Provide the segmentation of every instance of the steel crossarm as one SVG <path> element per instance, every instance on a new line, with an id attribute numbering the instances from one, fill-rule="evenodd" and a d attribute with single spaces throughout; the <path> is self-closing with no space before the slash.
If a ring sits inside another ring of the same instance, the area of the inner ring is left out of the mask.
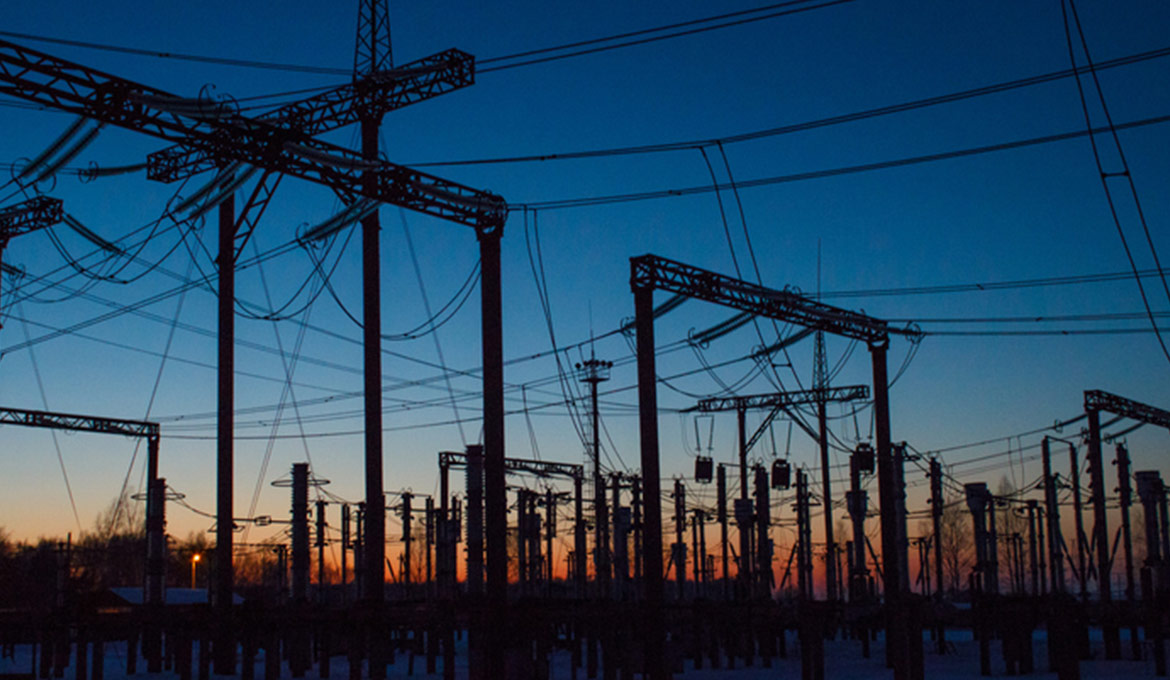
<path id="1" fill-rule="evenodd" d="M 868 385 L 823 388 L 766 394 L 711 398 L 700 400 L 696 406 L 685 410 L 690 411 L 709 412 L 739 410 L 751 410 L 769 408 L 783 408 L 792 406 L 818 403 L 821 399 L 828 402 L 862 400 L 870 398 Z"/>
<path id="2" fill-rule="evenodd" d="M 101 417 L 0 407 L 0 424 L 8 424 L 49 429 L 116 434 L 134 437 L 157 438 L 159 434 L 159 424 L 155 422 L 106 418 Z"/>
<path id="3" fill-rule="evenodd" d="M 1086 411 L 1103 411 L 1153 425 L 1170 428 L 1170 412 L 1156 407 L 1100 390 L 1085 390 L 1084 395 L 1084 407 Z"/>
<path id="4" fill-rule="evenodd" d="M 583 477 L 584 471 L 583 465 L 563 463 L 505 458 L 505 470 L 512 473 L 527 473 L 543 477 L 556 476 L 571 478 Z M 439 455 L 440 467 L 461 467 L 467 465 L 467 454 L 462 452 L 442 451 Z"/>
<path id="5" fill-rule="evenodd" d="M 886 342 L 890 333 L 912 336 L 920 334 L 918 330 L 890 328 L 886 322 L 863 314 L 825 304 L 787 290 L 776 290 L 654 255 L 631 258 L 631 288 L 647 288 L 684 295 L 765 317 L 784 321 L 873 344 Z"/>
<path id="6" fill-rule="evenodd" d="M 282 106 L 258 117 L 267 123 L 313 136 L 359 122 L 365 114 L 379 115 L 474 84 L 474 56 L 457 49 L 449 49 L 389 70 L 378 72 L 311 97 Z M 153 153 L 149 178 L 165 182 L 176 181 L 217 167 L 217 159 L 198 147 L 181 144 Z"/>
<path id="7" fill-rule="evenodd" d="M 45 196 L 37 196 L 28 200 L 0 209 L 0 244 L 6 243 L 10 238 L 56 224 L 63 219 L 63 205 L 61 200 Z"/>
<path id="8" fill-rule="evenodd" d="M 71 112 L 196 149 L 224 163 L 236 161 L 328 186 L 347 203 L 362 197 L 397 205 L 476 228 L 481 234 L 502 231 L 508 207 L 501 197 L 384 160 L 370 161 L 357 152 L 316 139 L 303 132 L 240 115 L 223 102 L 185 99 L 173 94 L 0 40 L 0 92 L 54 109 Z M 156 152 L 150 156 L 148 176 L 164 177 L 171 171 L 167 157 Z"/>

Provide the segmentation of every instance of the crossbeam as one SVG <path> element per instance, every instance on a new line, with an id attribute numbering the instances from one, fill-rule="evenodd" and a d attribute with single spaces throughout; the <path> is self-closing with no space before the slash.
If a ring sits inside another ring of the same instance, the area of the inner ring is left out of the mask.
<path id="1" fill-rule="evenodd" d="M 542 461 L 538 461 L 510 458 L 504 458 L 505 471 L 513 474 L 526 473 L 541 476 L 560 476 L 575 479 L 584 476 L 584 465 Z M 462 452 L 440 451 L 439 456 L 440 467 L 454 468 L 467 467 L 467 454 Z"/>
<path id="2" fill-rule="evenodd" d="M 890 333 L 917 337 L 920 332 L 914 329 L 891 329 L 885 321 L 859 313 L 825 304 L 786 290 L 776 290 L 654 255 L 631 258 L 631 285 L 633 289 L 646 288 L 684 295 L 769 318 L 793 323 L 815 330 L 819 330 L 869 343 L 886 342 Z"/>
<path id="3" fill-rule="evenodd" d="M 474 56 L 457 49 L 448 50 L 384 71 L 380 71 L 314 96 L 285 105 L 258 117 L 266 123 L 310 136 L 314 136 L 359 122 L 372 111 L 376 116 L 474 84 Z M 216 168 L 219 161 L 204 149 L 186 144 L 179 144 L 152 154 L 148 174 L 152 180 L 171 182 Z"/>
<path id="4" fill-rule="evenodd" d="M 1156 407 L 1100 390 L 1085 390 L 1084 395 L 1084 408 L 1087 412 L 1094 411 L 1104 411 L 1152 425 L 1170 428 L 1170 412 Z"/>
<path id="5" fill-rule="evenodd" d="M 4 244 L 11 238 L 56 224 L 63 219 L 63 205 L 61 200 L 45 196 L 37 196 L 28 200 L 0 209 L 0 245 Z"/>
<path id="6" fill-rule="evenodd" d="M 755 395 L 707 398 L 699 401 L 697 405 L 683 411 L 713 412 L 739 410 L 752 410 L 768 408 L 778 408 L 817 403 L 822 400 L 828 402 L 862 400 L 870 398 L 868 385 L 855 385 L 853 386 L 820 388 Z"/>
<path id="7" fill-rule="evenodd" d="M 155 422 L 119 419 L 52 412 L 0 407 L 0 424 L 8 424 L 39 428 L 112 434 L 118 434 L 133 437 L 158 438 L 160 429 L 159 424 Z"/>
<path id="8" fill-rule="evenodd" d="M 475 228 L 481 234 L 502 230 L 508 208 L 501 197 L 384 160 L 368 160 L 360 153 L 316 139 L 306 133 L 241 115 L 222 102 L 186 99 L 152 87 L 121 78 L 0 39 L 0 92 L 57 110 L 71 112 L 182 145 L 222 162 L 236 161 L 325 185 L 347 203 L 363 197 L 408 208 Z M 160 151 L 148 157 L 148 176 L 163 178 L 176 172 L 172 157 Z"/>
<path id="9" fill-rule="evenodd" d="M 843 402 L 869 399 L 869 387 L 864 385 L 841 387 L 819 388 L 758 395 L 708 398 L 700 401 L 696 406 L 684 410 L 683 412 L 696 411 L 700 412 L 739 411 L 765 409 L 769 410 L 764 419 L 744 444 L 744 453 L 750 452 L 780 412 L 788 412 L 791 407 L 806 404 L 818 404 L 822 401 L 827 402 Z M 812 439 L 819 439 L 819 434 L 807 426 L 802 420 L 793 419 Z"/>

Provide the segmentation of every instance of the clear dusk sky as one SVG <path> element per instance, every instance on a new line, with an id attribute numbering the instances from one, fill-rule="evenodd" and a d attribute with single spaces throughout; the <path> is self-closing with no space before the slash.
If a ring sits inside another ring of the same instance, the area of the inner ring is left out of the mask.
<path id="1" fill-rule="evenodd" d="M 584 402 L 571 365 L 590 354 L 617 362 L 603 402 L 605 467 L 636 472 L 638 456 L 632 344 L 615 331 L 633 312 L 628 257 L 651 253 L 750 279 L 803 291 L 928 333 L 916 351 L 903 339 L 891 346 L 893 435 L 923 453 L 991 439 L 995 441 L 941 454 L 956 480 L 1029 485 L 1039 473 L 1036 430 L 1080 414 L 1083 390 L 1100 389 L 1170 408 L 1170 362 L 1154 335 L 1097 170 L 1075 79 L 1065 76 L 1026 86 L 1018 82 L 1071 68 L 1060 0 L 910 3 L 875 0 L 791 3 L 758 13 L 753 2 L 392 2 L 393 54 L 398 64 L 456 46 L 480 59 L 476 85 L 386 115 L 381 134 L 386 157 L 407 164 L 510 158 L 677 143 L 675 150 L 569 159 L 433 166 L 429 171 L 502 195 L 512 207 L 503 242 L 508 456 L 584 463 Z M 162 422 L 162 475 L 199 511 L 214 509 L 215 224 L 166 213 L 211 177 L 168 186 L 148 181 L 141 171 L 82 183 L 75 169 L 132 165 L 164 144 L 140 134 L 108 127 L 39 189 L 63 200 L 69 215 L 128 254 L 105 256 L 66 224 L 11 240 L 2 257 L 27 275 L 2 281 L 0 405 Z M 243 258 L 261 261 L 239 271 L 236 506 L 238 516 L 287 514 L 287 490 L 269 486 L 306 458 L 337 499 L 361 499 L 361 360 L 359 247 L 351 229 L 312 251 L 286 243 L 343 209 L 327 189 L 285 178 Z M 252 113 L 350 78 L 357 2 L 81 2 L 49 0 L 0 6 L 0 37 L 184 96 L 231 96 Z M 387 206 L 381 208 L 384 333 L 406 334 L 435 314 L 451 319 L 434 333 L 384 343 L 386 489 L 437 492 L 436 452 L 480 439 L 478 289 L 459 307 L 478 258 L 474 234 L 465 228 Z M 1109 180 L 1121 228 L 1139 271 L 1170 258 L 1169 90 L 1170 6 L 1160 2 L 1081 0 L 1076 9 L 1094 63 L 1140 57 L 1099 71 L 1099 81 L 1149 230 L 1149 243 L 1124 176 Z M 0 524 L 19 539 L 86 529 L 123 486 L 141 488 L 145 453 L 127 439 L 0 427 Z M 689 301 L 658 322 L 663 474 L 690 476 L 696 447 L 694 418 L 676 413 L 706 395 L 808 388 L 813 374 L 811 338 L 761 364 L 744 357 L 793 329 L 749 324 L 700 348 L 685 341 L 733 313 Z M 18 169 L 50 146 L 75 120 L 0 94 L 0 164 Z M 717 16 L 728 18 L 674 28 L 675 33 L 734 21 L 736 25 L 533 64 L 508 55 Z M 778 454 L 816 470 L 814 442 L 780 419 L 752 455 L 763 462 Z M 783 134 L 744 135 L 1004 84 L 1003 91 Z M 835 385 L 870 382 L 866 349 L 830 337 L 827 354 Z M 1147 426 L 1126 435 L 1137 469 L 1167 470 L 1167 433 Z M 734 415 L 698 420 L 701 446 L 721 462 L 734 459 Z M 843 449 L 870 437 L 870 410 L 832 407 L 833 431 Z M 1170 340 L 1170 295 L 1162 278 L 1142 277 L 1151 312 Z M 168 530 L 179 536 L 209 528 L 211 520 L 171 503 Z M 1106 172 L 1124 170 L 1111 134 L 1095 136 Z M 567 207 L 563 201 L 691 189 L 675 195 Z M 1092 78 L 1084 78 L 1092 125 L 1107 124 Z M 910 468 L 911 510 L 924 509 L 919 472 Z M 172 58 L 84 47 L 76 42 L 170 54 Z M 327 139 L 354 148 L 357 132 L 346 128 Z M 16 182 L 2 189 L 4 206 L 24 198 Z M 230 65 L 174 57 L 196 55 L 249 62 Z M 993 285 L 1059 277 L 1061 285 Z M 250 530 L 249 542 L 278 533 L 270 527 Z M 1074 23 L 1075 63 L 1087 64 Z M 782 521 L 794 518 L 787 502 L 777 503 Z M 704 503 L 714 502 L 708 487 L 692 491 Z M 735 179 L 740 191 L 709 189 Z M 1060 433 L 1076 438 L 1081 422 Z"/>

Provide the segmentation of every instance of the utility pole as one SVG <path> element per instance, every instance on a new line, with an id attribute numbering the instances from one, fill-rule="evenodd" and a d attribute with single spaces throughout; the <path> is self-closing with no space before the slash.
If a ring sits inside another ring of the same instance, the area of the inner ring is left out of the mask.
<path id="1" fill-rule="evenodd" d="M 1117 443 L 1115 450 L 1115 463 L 1117 467 L 1119 500 L 1121 518 L 1122 538 L 1125 561 L 1126 587 L 1126 599 L 1131 611 L 1136 611 L 1136 597 L 1134 573 L 1134 561 L 1131 530 L 1130 509 L 1132 501 L 1130 477 L 1130 461 L 1127 447 L 1122 443 Z M 1130 633 L 1133 657 L 1136 661 L 1141 659 L 1141 650 L 1136 623 L 1131 628 Z"/>
<path id="2" fill-rule="evenodd" d="M 1031 577 L 1031 594 L 1034 596 L 1040 596 L 1040 570 L 1037 553 L 1038 549 L 1036 532 L 1037 528 L 1037 522 L 1036 513 L 1039 505 L 1035 499 L 1029 499 L 1026 504 L 1028 517 L 1029 535 L 1029 561 Z"/>
<path id="3" fill-rule="evenodd" d="M 850 490 L 847 495 L 847 508 L 852 521 L 853 535 L 852 546 L 854 553 L 851 560 L 850 587 L 850 603 L 858 603 L 867 600 L 869 574 L 866 564 L 866 537 L 864 531 L 864 523 L 867 512 L 867 492 L 861 488 L 860 476 L 864 472 L 873 473 L 875 453 L 870 444 L 860 443 L 850 458 Z"/>
<path id="4" fill-rule="evenodd" d="M 720 528 L 721 562 L 722 567 L 721 571 L 722 593 L 725 600 L 730 599 L 729 560 L 729 546 L 728 541 L 729 535 L 726 480 L 726 468 L 722 463 L 717 466 L 716 474 L 717 486 L 717 509 L 716 518 Z"/>
<path id="5" fill-rule="evenodd" d="M 751 548 L 752 510 L 748 495 L 747 443 L 745 418 L 746 410 L 743 406 L 736 408 L 738 441 L 739 496 L 735 503 L 736 522 L 739 535 L 739 566 L 737 574 L 740 590 L 746 597 L 751 591 L 751 585 L 754 581 Z"/>
<path id="6" fill-rule="evenodd" d="M 583 475 L 575 475 L 573 479 L 574 489 L 574 560 L 573 565 L 577 596 L 582 599 L 585 595 L 587 551 L 586 544 L 586 523 L 584 518 L 583 497 Z"/>
<path id="7" fill-rule="evenodd" d="M 935 574 L 936 578 L 935 597 L 936 603 L 942 603 L 945 598 L 945 588 L 943 572 L 941 523 L 944 509 L 944 502 L 942 486 L 942 475 L 941 464 L 937 458 L 932 458 L 929 462 L 929 470 L 931 493 L 931 510 L 935 559 Z M 938 654 L 946 653 L 945 624 L 938 623 L 935 634 Z"/>
<path id="8" fill-rule="evenodd" d="M 1146 557 L 1142 572 L 1142 598 L 1147 612 L 1145 638 L 1152 641 L 1156 674 L 1165 677 L 1167 670 L 1165 643 L 1165 632 L 1162 623 L 1163 614 L 1159 602 L 1165 595 L 1166 583 L 1166 554 L 1170 547 L 1164 541 L 1159 528 L 1159 517 L 1160 507 L 1165 505 L 1166 491 L 1160 472 L 1147 470 L 1136 472 L 1137 490 L 1143 509 Z"/>
<path id="9" fill-rule="evenodd" d="M 308 533 L 308 497 L 309 469 L 307 463 L 295 463 L 292 467 L 292 501 L 291 512 L 292 546 L 292 598 L 294 602 L 304 604 L 307 600 L 307 589 L 309 577 L 310 557 Z"/>
<path id="10" fill-rule="evenodd" d="M 409 492 L 402 492 L 402 498 L 403 546 L 404 550 L 403 557 L 403 572 L 400 580 L 403 585 L 408 587 L 412 582 L 412 545 L 413 541 L 412 532 L 412 508 L 413 494 Z"/>
<path id="11" fill-rule="evenodd" d="M 1049 568 L 1051 572 L 1051 585 L 1053 593 L 1063 593 L 1065 589 L 1064 573 L 1063 540 L 1060 525 L 1059 511 L 1057 501 L 1056 477 L 1052 472 L 1050 449 L 1049 442 L 1050 438 L 1046 436 L 1042 441 L 1042 453 L 1046 515 L 1048 535 Z"/>
<path id="12" fill-rule="evenodd" d="M 676 584 L 678 589 L 678 597 L 680 601 L 685 599 L 686 581 L 686 564 L 687 558 L 685 540 L 686 512 L 685 487 L 680 479 L 675 479 L 673 497 L 675 505 L 674 519 L 676 531 L 676 537 L 672 552 L 675 569 Z"/>
<path id="13" fill-rule="evenodd" d="M 632 513 L 632 519 L 634 538 L 634 578 L 636 586 L 640 588 L 643 576 L 643 549 L 642 545 L 643 535 L 641 478 L 635 475 L 631 479 Z"/>
<path id="14" fill-rule="evenodd" d="M 609 522 L 606 498 L 606 487 L 600 464 L 600 429 L 598 399 L 598 384 L 609 380 L 613 364 L 609 361 L 599 360 L 592 356 L 587 360 L 576 364 L 579 380 L 590 385 L 592 436 L 591 459 L 593 466 L 594 508 L 594 571 L 600 597 L 607 597 L 609 592 L 610 570 L 609 547 Z"/>
<path id="15" fill-rule="evenodd" d="M 631 515 L 630 509 L 622 506 L 621 502 L 622 474 L 614 473 L 612 477 L 613 503 L 612 523 L 613 535 L 612 565 L 616 583 L 616 593 L 619 599 L 626 599 L 628 595 L 629 571 L 629 555 L 628 557 L 630 519 Z"/>
<path id="16" fill-rule="evenodd" d="M 1094 408 L 1087 410 L 1089 435 L 1088 446 L 1088 454 L 1094 523 L 1094 539 L 1097 550 L 1097 564 L 1098 596 L 1100 604 L 1107 612 L 1111 609 L 1112 595 L 1111 572 L 1111 559 L 1106 508 L 1106 493 L 1102 454 L 1099 411 Z M 1121 658 L 1120 629 L 1114 624 L 1108 622 L 1102 626 L 1106 660 L 1116 660 Z"/>
<path id="17" fill-rule="evenodd" d="M 473 444 L 466 447 L 467 464 L 466 471 L 466 500 L 465 509 L 467 520 L 467 560 L 466 564 L 468 593 L 474 596 L 483 595 L 484 559 L 484 464 L 483 446 Z"/>
<path id="18" fill-rule="evenodd" d="M 813 600 L 812 585 L 811 521 L 809 509 L 809 495 L 807 477 L 804 470 L 798 469 L 796 473 L 796 507 L 798 526 L 797 570 L 798 580 L 798 590 L 801 601 Z"/>
<path id="19" fill-rule="evenodd" d="M 348 604 L 348 599 L 349 582 L 348 577 L 348 560 L 347 553 L 352 548 L 350 531 L 351 525 L 351 512 L 349 504 L 342 504 L 341 509 L 342 516 L 341 525 L 340 566 L 340 577 L 342 592 L 342 602 Z"/>
<path id="20" fill-rule="evenodd" d="M 327 594 L 326 587 L 325 556 L 326 541 L 325 532 L 327 526 L 325 513 L 326 507 L 326 501 L 319 499 L 316 503 L 316 539 L 315 546 L 318 550 L 318 576 L 317 583 L 319 603 L 325 603 Z"/>
<path id="21" fill-rule="evenodd" d="M 1087 602 L 1088 598 L 1087 581 L 1087 567 L 1085 553 L 1085 535 L 1083 522 L 1079 464 L 1075 446 L 1070 443 L 1069 448 L 1072 487 L 1074 499 L 1074 510 L 1075 528 L 1077 536 L 1078 576 L 1080 583 L 1080 596 L 1083 602 Z"/>
<path id="22" fill-rule="evenodd" d="M 756 466 L 754 470 L 755 494 L 756 499 L 755 520 L 757 532 L 756 542 L 758 585 L 760 595 L 769 600 L 774 579 L 772 568 L 773 548 L 770 536 L 771 519 L 770 514 L 770 499 L 768 477 L 767 471 L 761 466 Z"/>
<path id="23" fill-rule="evenodd" d="M 823 331 L 818 331 L 815 336 L 814 365 L 814 388 L 820 392 L 817 402 L 818 438 L 820 453 L 823 504 L 824 502 L 824 528 L 826 547 L 826 553 L 829 557 L 826 561 L 826 601 L 835 602 L 838 597 L 836 590 L 837 577 L 836 572 L 835 547 L 832 506 L 833 502 L 831 487 L 827 417 L 827 401 L 825 397 L 828 385 L 827 361 Z"/>

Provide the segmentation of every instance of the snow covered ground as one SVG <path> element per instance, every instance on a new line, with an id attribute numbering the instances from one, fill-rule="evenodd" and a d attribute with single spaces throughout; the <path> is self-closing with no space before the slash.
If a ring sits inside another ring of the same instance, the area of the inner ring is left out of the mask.
<path id="1" fill-rule="evenodd" d="M 863 659 L 859 642 L 836 640 L 826 642 L 826 677 L 853 680 L 874 680 L 892 678 L 892 672 L 884 667 L 882 641 L 873 644 L 871 658 Z M 948 631 L 948 639 L 954 643 L 954 654 L 937 655 L 928 639 L 925 643 L 925 675 L 927 679 L 940 678 L 962 680 L 979 678 L 978 648 L 969 631 Z M 772 668 L 763 668 L 758 659 L 754 666 L 744 668 L 740 660 L 734 670 L 704 668 L 696 671 L 688 660 L 683 673 L 674 676 L 696 680 L 724 679 L 753 680 L 800 677 L 799 648 L 794 634 L 789 634 L 788 659 L 774 659 Z M 1081 663 L 1081 675 L 1086 680 L 1121 680 L 1155 677 L 1153 660 L 1103 662 L 1099 634 L 1094 636 L 1094 660 Z M 155 674 L 145 673 L 145 662 L 140 660 L 136 676 L 126 676 L 125 643 L 111 643 L 106 646 L 105 680 L 128 678 L 169 680 L 178 678 L 177 672 L 171 671 Z M 386 676 L 392 680 L 404 678 L 442 678 L 441 674 L 425 674 L 425 657 L 415 657 L 412 672 L 409 654 L 398 653 Z M 27 673 L 31 668 L 29 647 L 17 647 L 14 657 L 0 659 L 0 674 Z M 1047 653 L 1042 630 L 1036 637 L 1035 650 L 1036 672 L 1028 677 L 1039 678 L 1056 678 L 1055 674 L 1047 672 Z M 568 652 L 558 652 L 550 662 L 550 680 L 569 680 L 572 676 Z M 348 666 L 344 657 L 333 657 L 330 677 L 340 680 L 348 679 Z M 992 642 L 993 676 L 1004 677 L 1005 670 L 998 642 Z M 459 649 L 456 677 L 467 678 L 465 649 Z M 261 652 L 256 663 L 256 679 L 264 678 L 263 656 Z M 70 666 L 63 676 L 68 680 L 75 678 L 74 668 Z M 305 677 L 312 679 L 320 677 L 314 667 Z M 291 677 L 286 664 L 282 669 L 282 679 Z M 1129 642 L 1123 638 L 1123 650 L 1128 656 Z M 580 669 L 576 677 L 585 680 L 584 669 Z"/>

